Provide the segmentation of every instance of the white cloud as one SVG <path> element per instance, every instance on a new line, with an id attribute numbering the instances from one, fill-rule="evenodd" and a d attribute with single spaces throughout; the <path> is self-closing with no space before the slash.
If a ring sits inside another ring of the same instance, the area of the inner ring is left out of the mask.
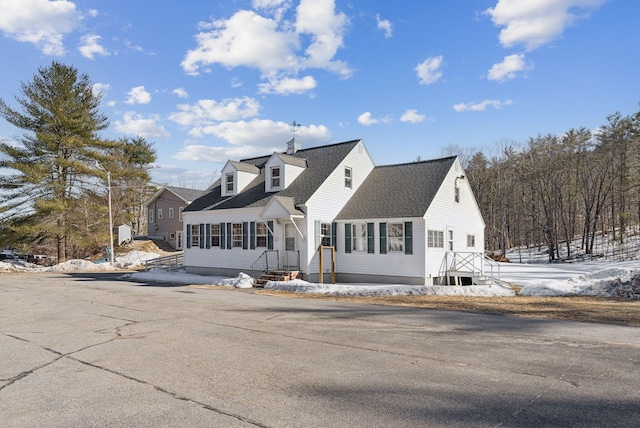
<path id="1" fill-rule="evenodd" d="M 426 116 L 418 113 L 416 109 L 407 109 L 403 114 L 400 119 L 401 122 L 418 123 L 425 121 L 427 118 Z"/>
<path id="2" fill-rule="evenodd" d="M 584 19 L 603 4 L 606 0 L 498 0 L 496 7 L 486 9 L 485 13 L 489 15 L 496 26 L 503 27 L 499 35 L 500 43 L 505 47 L 511 47 L 517 45 L 523 45 L 528 50 L 532 50 L 560 37 L 566 28 L 572 25 L 579 19 Z"/>
<path id="3" fill-rule="evenodd" d="M 393 30 L 391 22 L 388 20 L 381 20 L 379 14 L 376 14 L 377 28 L 381 30 L 385 33 L 385 38 L 391 38 L 393 34 Z"/>
<path id="4" fill-rule="evenodd" d="M 369 126 L 374 124 L 383 123 L 390 123 L 392 119 L 388 116 L 386 116 L 382 118 L 373 118 L 371 113 L 369 112 L 365 112 L 358 116 L 357 121 L 361 124 L 365 126 Z"/>
<path id="5" fill-rule="evenodd" d="M 365 112 L 358 116 L 357 121 L 361 124 L 367 126 L 379 123 L 379 120 L 377 119 L 372 118 L 372 116 L 370 112 Z"/>
<path id="6" fill-rule="evenodd" d="M 159 123 L 160 119 L 160 115 L 150 115 L 146 116 L 129 111 L 124 113 L 122 120 L 115 121 L 115 130 L 120 133 L 148 138 L 167 138 L 171 136 Z"/>
<path id="7" fill-rule="evenodd" d="M 248 118 L 257 116 L 261 107 L 260 103 L 252 98 L 244 97 L 242 98 L 233 98 L 225 99 L 219 102 L 211 99 L 203 99 L 198 101 L 194 104 L 182 104 L 177 106 L 179 111 L 171 114 L 169 119 L 183 126 L 197 126 L 210 125 L 216 122 L 234 120 Z"/>
<path id="8" fill-rule="evenodd" d="M 188 98 L 188 94 L 186 90 L 185 89 L 181 87 L 182 88 L 177 88 L 172 91 L 172 93 L 180 98 Z"/>
<path id="9" fill-rule="evenodd" d="M 515 54 L 504 57 L 503 62 L 495 64 L 492 67 L 488 72 L 487 79 L 501 82 L 503 81 L 510 80 L 516 77 L 519 72 L 528 71 L 534 67 L 530 64 L 528 66 L 525 62 L 525 54 Z"/>
<path id="10" fill-rule="evenodd" d="M 110 55 L 109 51 L 99 44 L 99 41 L 102 39 L 99 35 L 89 34 L 81 37 L 81 43 L 78 48 L 81 54 L 86 58 L 93 60 L 95 55 L 107 56 Z"/>
<path id="11" fill-rule="evenodd" d="M 74 31 L 79 25 L 82 18 L 81 14 L 77 11 L 74 3 L 66 0 L 51 1 L 45 0 L 1 0 L 0 5 L 0 29 L 9 37 L 22 42 L 29 42 L 34 44 L 46 55 L 65 55 L 63 40 L 64 36 Z"/>
<path id="12" fill-rule="evenodd" d="M 415 68 L 419 79 L 420 84 L 428 85 L 434 83 L 439 80 L 443 73 L 442 74 L 441 68 L 443 60 L 443 56 L 439 56 L 435 57 L 430 57 L 426 59 Z"/>
<path id="13" fill-rule="evenodd" d="M 453 106 L 453 109 L 458 112 L 475 111 L 485 111 L 487 107 L 492 107 L 496 109 L 499 109 L 503 107 L 512 105 L 512 100 L 508 99 L 504 101 L 496 100 L 485 100 L 479 103 L 460 103 Z"/>
<path id="14" fill-rule="evenodd" d="M 250 121 L 223 122 L 215 125 L 206 126 L 193 131 L 192 135 L 198 137 L 205 136 L 213 136 L 226 141 L 229 145 L 221 146 L 187 145 L 173 157 L 180 160 L 224 162 L 228 159 L 239 159 L 270 154 L 275 151 L 281 152 L 286 150 L 285 142 L 291 139 L 291 125 L 283 122 L 277 122 L 266 120 L 254 119 Z M 329 143 L 331 136 L 330 130 L 322 125 L 299 126 L 296 133 L 296 139 L 302 143 L 303 148 Z"/>
<path id="15" fill-rule="evenodd" d="M 268 12 L 266 17 L 251 10 L 240 10 L 228 19 L 215 20 L 209 23 L 201 23 L 200 27 L 203 31 L 196 35 L 197 47 L 187 52 L 181 65 L 186 73 L 196 75 L 207 70 L 208 66 L 218 64 L 228 68 L 243 66 L 260 70 L 263 80 L 279 76 L 278 80 L 288 84 L 296 80 L 304 83 L 292 93 L 301 93 L 303 88 L 309 88 L 310 79 L 306 78 L 299 79 L 296 74 L 302 70 L 315 68 L 327 70 L 346 78 L 352 74 L 352 70 L 345 62 L 335 59 L 336 51 L 343 46 L 343 35 L 348 24 L 348 18 L 342 13 L 336 13 L 334 0 L 301 0 L 295 11 L 294 21 L 282 19 L 284 12 L 290 8 L 291 1 L 257 0 L 252 3 L 254 8 Z M 269 82 L 262 88 L 273 88 L 273 93 L 284 93 L 275 89 L 279 85 Z"/>
<path id="16" fill-rule="evenodd" d="M 151 94 L 145 90 L 145 86 L 140 86 L 132 88 L 129 92 L 127 100 L 124 102 L 127 104 L 149 104 L 151 100 Z"/>
<path id="17" fill-rule="evenodd" d="M 111 89 L 110 84 L 98 83 L 94 83 L 92 87 L 92 91 L 94 95 L 101 94 L 105 94 Z"/>
<path id="18" fill-rule="evenodd" d="M 300 79 L 294 78 L 270 79 L 269 83 L 263 83 L 258 85 L 260 93 L 288 95 L 289 94 L 301 94 L 313 89 L 317 86 L 316 80 L 311 76 L 306 76 Z"/>

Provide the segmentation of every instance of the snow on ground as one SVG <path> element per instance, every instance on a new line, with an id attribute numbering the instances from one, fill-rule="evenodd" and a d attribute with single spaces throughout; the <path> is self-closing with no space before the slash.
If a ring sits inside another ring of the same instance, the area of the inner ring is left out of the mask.
<path id="1" fill-rule="evenodd" d="M 521 288 L 519 295 L 542 296 L 581 295 L 587 296 L 640 298 L 640 290 L 637 284 L 640 279 L 640 260 L 616 262 L 608 260 L 590 262 L 545 264 L 538 262 L 529 264 L 525 263 L 500 263 L 501 280 Z M 274 290 L 283 290 L 301 293 L 312 293 L 354 296 L 433 295 L 466 296 L 514 296 L 516 291 L 506 285 L 478 286 L 416 286 L 396 284 L 317 284 L 299 280 L 285 282 L 269 282 L 264 288 Z M 19 260 L 4 261 L 0 262 L 0 272 L 28 272 L 116 271 L 120 269 L 134 269 L 143 267 L 145 261 L 160 255 L 137 250 L 118 257 L 114 268 L 107 263 L 96 264 L 85 260 L 72 260 L 50 267 L 42 267 Z M 252 288 L 252 277 L 243 273 L 234 278 L 188 274 L 184 272 L 168 272 L 160 270 L 151 270 L 147 272 L 133 272 L 123 274 L 123 279 L 144 283 L 162 283 L 174 285 L 192 285 L 229 286 L 237 288 Z"/>

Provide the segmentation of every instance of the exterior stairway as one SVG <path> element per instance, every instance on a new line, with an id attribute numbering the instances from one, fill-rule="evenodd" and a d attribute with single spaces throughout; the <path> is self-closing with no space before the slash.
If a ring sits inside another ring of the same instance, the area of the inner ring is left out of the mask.
<path id="1" fill-rule="evenodd" d="M 254 287 L 264 287 L 267 282 L 272 281 L 289 281 L 295 279 L 301 278 L 301 275 L 299 271 L 269 270 L 264 272 L 257 278 Z"/>

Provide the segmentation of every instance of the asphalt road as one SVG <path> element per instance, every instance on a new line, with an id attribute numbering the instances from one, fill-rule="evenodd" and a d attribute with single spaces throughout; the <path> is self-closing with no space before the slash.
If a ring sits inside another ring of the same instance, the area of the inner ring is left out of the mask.
<path id="1" fill-rule="evenodd" d="M 284 427 L 329 427 L 494 426 L 517 427 L 569 426 L 640 427 L 640 328 L 428 310 L 281 298 L 241 290 L 164 287 L 120 281 L 112 274 L 4 274 L 0 275 L 0 425 L 4 427 L 115 427 L 143 426 Z"/>

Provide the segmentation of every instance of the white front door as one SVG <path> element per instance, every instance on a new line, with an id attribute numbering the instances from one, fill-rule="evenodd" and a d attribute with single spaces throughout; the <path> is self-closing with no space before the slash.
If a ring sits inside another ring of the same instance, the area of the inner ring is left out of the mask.
<path id="1" fill-rule="evenodd" d="M 176 249 L 178 250 L 182 250 L 183 248 L 183 233 L 181 229 L 180 231 L 176 231 Z"/>

